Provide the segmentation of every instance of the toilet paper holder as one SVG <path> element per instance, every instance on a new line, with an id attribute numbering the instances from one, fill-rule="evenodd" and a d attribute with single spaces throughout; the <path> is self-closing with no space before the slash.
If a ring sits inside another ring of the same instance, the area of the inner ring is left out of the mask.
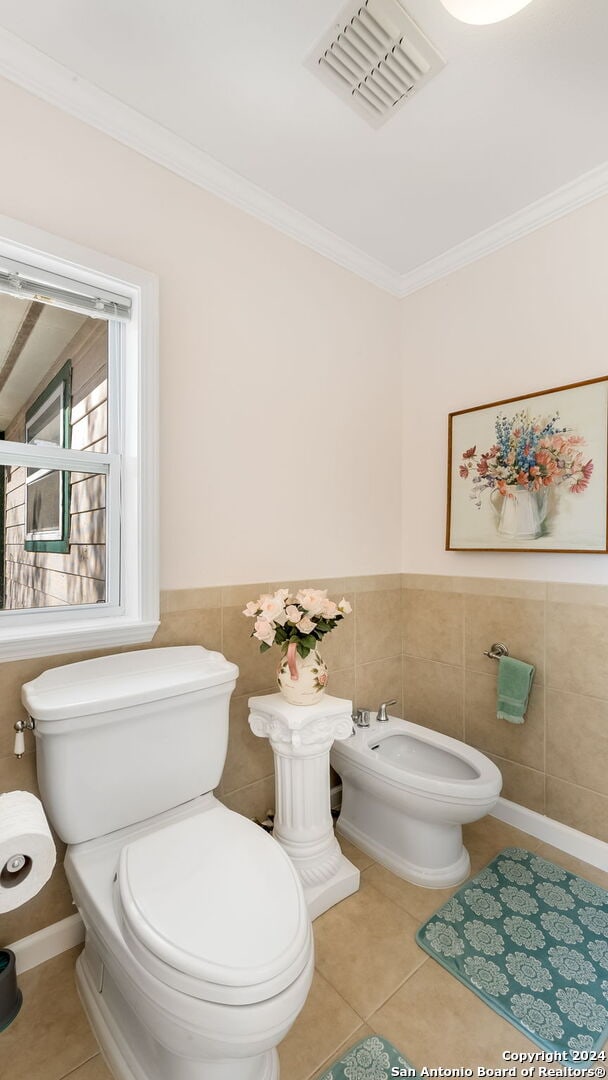
<path id="1" fill-rule="evenodd" d="M 28 716 L 27 720 L 21 719 L 15 722 L 14 727 L 15 734 L 14 749 L 14 753 L 17 758 L 21 759 L 25 752 L 25 730 L 33 731 L 35 727 L 35 723 L 34 719 Z"/>

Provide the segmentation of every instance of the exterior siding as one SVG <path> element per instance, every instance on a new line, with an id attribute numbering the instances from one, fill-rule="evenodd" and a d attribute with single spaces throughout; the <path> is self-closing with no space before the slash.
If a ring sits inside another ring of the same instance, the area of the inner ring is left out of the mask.
<path id="1" fill-rule="evenodd" d="M 95 603 L 105 600 L 106 537 L 105 532 L 105 477 L 79 473 L 70 473 L 70 550 L 65 554 L 25 551 L 25 467 L 7 467 L 5 471 L 5 609 L 13 609 Z M 67 361 L 72 362 L 71 444 L 74 449 L 105 451 L 107 444 L 107 322 L 100 320 L 88 320 L 80 329 L 34 391 L 19 413 L 6 428 L 5 439 L 15 441 L 24 441 L 26 411 Z"/>

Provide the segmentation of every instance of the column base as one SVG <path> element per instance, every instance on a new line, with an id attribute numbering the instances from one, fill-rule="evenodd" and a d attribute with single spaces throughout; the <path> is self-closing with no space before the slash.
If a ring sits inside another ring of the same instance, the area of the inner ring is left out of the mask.
<path id="1" fill-rule="evenodd" d="M 312 921 L 324 912 L 350 895 L 358 891 L 360 883 L 360 871 L 342 855 L 336 870 L 328 880 L 316 885 L 302 885 L 310 917 Z"/>

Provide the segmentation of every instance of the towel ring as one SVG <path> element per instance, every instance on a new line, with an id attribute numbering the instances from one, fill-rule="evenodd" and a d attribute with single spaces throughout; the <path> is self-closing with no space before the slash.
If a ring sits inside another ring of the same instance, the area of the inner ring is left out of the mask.
<path id="1" fill-rule="evenodd" d="M 484 651 L 484 655 L 494 660 L 498 660 L 502 657 L 509 656 L 509 648 L 503 643 L 497 642 L 492 644 L 488 650 Z"/>

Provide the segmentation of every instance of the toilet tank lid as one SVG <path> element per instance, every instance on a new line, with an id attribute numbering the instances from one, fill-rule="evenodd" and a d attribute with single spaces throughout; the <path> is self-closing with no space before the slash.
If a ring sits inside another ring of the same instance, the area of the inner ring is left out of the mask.
<path id="1" fill-rule="evenodd" d="M 238 668 L 221 654 L 198 646 L 185 646 L 144 650 L 112 655 L 66 665 L 45 672 L 22 687 L 22 701 L 30 716 L 40 721 L 59 721 L 75 717 L 106 713 L 143 703 L 165 699 L 234 682 L 238 675 Z"/>

